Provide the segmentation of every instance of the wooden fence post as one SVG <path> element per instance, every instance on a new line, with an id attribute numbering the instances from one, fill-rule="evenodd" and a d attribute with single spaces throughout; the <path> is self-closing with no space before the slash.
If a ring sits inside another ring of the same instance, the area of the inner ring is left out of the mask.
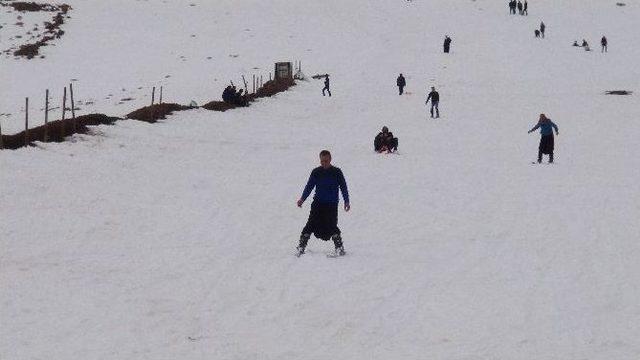
<path id="1" fill-rule="evenodd" d="M 44 142 L 48 142 L 48 120 L 49 100 L 49 91 L 50 90 L 46 89 L 45 108 L 45 118 L 44 137 Z"/>
<path id="2" fill-rule="evenodd" d="M 255 95 L 256 87 L 256 78 L 255 74 L 253 74 L 252 79 L 253 86 L 252 90 L 254 91 L 252 91 Z"/>
<path id="3" fill-rule="evenodd" d="M 29 97 L 25 98 L 25 147 L 28 146 L 29 142 L 29 130 L 28 117 Z"/>
<path id="4" fill-rule="evenodd" d="M 159 104 L 162 104 L 163 102 L 163 86 L 161 86 L 160 89 Z"/>
<path id="5" fill-rule="evenodd" d="M 152 90 L 152 97 L 151 106 L 155 105 L 154 104 L 155 96 L 155 85 Z"/>
<path id="6" fill-rule="evenodd" d="M 260 88 L 264 87 L 263 86 L 263 77 L 264 76 L 260 75 Z"/>
<path id="7" fill-rule="evenodd" d="M 3 148 L 3 142 L 2 133 L 1 122 L 1 118 L 0 120 L 0 150 L 4 149 Z"/>
<path id="8" fill-rule="evenodd" d="M 60 131 L 61 141 L 63 141 L 65 136 L 65 126 L 66 106 L 66 101 L 67 89 L 65 86 L 63 94 L 62 113 L 62 115 Z"/>
<path id="9" fill-rule="evenodd" d="M 245 75 L 242 75 L 242 79 L 244 84 L 245 92 L 245 96 L 248 92 L 247 86 L 248 88 L 247 82 L 244 76 Z"/>
<path id="10" fill-rule="evenodd" d="M 71 109 L 73 125 L 73 132 L 75 133 L 77 130 L 77 122 L 75 117 L 74 102 L 74 96 L 72 83 L 70 83 L 69 87 L 70 91 L 71 103 Z"/>

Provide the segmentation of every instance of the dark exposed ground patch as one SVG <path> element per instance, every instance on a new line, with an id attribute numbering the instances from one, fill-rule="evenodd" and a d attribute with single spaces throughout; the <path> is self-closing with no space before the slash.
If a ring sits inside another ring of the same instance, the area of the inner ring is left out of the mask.
<path id="1" fill-rule="evenodd" d="M 64 142 L 66 137 L 79 133 L 87 133 L 88 129 L 87 126 L 93 126 L 107 124 L 112 124 L 120 118 L 112 117 L 102 114 L 90 114 L 76 117 L 74 130 L 74 119 L 57 120 L 49 122 L 47 126 L 43 125 L 35 128 L 29 129 L 27 139 L 24 131 L 20 133 L 11 135 L 2 135 L 2 144 L 4 149 L 17 149 L 33 142 L 38 141 L 45 142 L 45 132 L 47 142 Z"/>
<path id="2" fill-rule="evenodd" d="M 167 115 L 169 115 L 176 111 L 179 111 L 191 109 L 192 107 L 182 105 L 173 103 L 163 103 L 161 104 L 156 104 L 138 109 L 126 115 L 127 118 L 152 123 L 154 123 L 161 119 L 165 119 Z"/>
<path id="3" fill-rule="evenodd" d="M 606 91 L 605 94 L 608 95 L 630 95 L 634 92 L 633 91 L 623 90 L 613 90 L 609 91 Z"/>

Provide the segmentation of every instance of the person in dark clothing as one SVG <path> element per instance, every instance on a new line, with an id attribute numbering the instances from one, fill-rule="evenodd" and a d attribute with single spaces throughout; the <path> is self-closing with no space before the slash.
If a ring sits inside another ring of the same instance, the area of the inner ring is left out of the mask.
<path id="1" fill-rule="evenodd" d="M 534 29 L 534 34 L 536 38 L 540 38 L 540 30 L 536 29 L 535 31 Z"/>
<path id="2" fill-rule="evenodd" d="M 577 47 L 581 46 L 577 43 L 577 39 L 576 42 L 575 40 L 572 46 Z"/>
<path id="3" fill-rule="evenodd" d="M 311 173 L 302 195 L 297 202 L 297 207 L 302 207 L 302 205 L 315 187 L 315 192 L 308 221 L 302 231 L 297 249 L 297 256 L 304 254 L 308 241 L 313 233 L 317 238 L 327 241 L 331 239 L 334 243 L 335 249 L 334 256 L 343 256 L 345 253 L 340 230 L 337 225 L 338 221 L 338 206 L 339 202 L 338 191 L 341 191 L 344 202 L 344 210 L 348 212 L 350 208 L 349 196 L 346 181 L 342 172 L 340 169 L 331 165 L 331 153 L 327 150 L 322 150 L 319 155 L 321 166 L 314 169 Z"/>
<path id="4" fill-rule="evenodd" d="M 447 35 L 446 34 L 444 41 L 443 47 L 444 49 L 444 53 L 449 53 L 450 51 L 450 46 L 452 41 L 450 37 Z"/>
<path id="5" fill-rule="evenodd" d="M 222 96 L 222 100 L 227 103 L 230 103 L 231 101 L 231 92 L 232 90 L 231 85 L 228 85 L 223 91 Z"/>
<path id="6" fill-rule="evenodd" d="M 538 158 L 537 162 L 541 163 L 543 154 L 549 154 L 549 163 L 553 163 L 554 153 L 554 138 L 553 131 L 555 130 L 556 135 L 559 135 L 558 126 L 550 120 L 552 119 L 547 118 L 545 114 L 540 114 L 539 120 L 538 124 L 528 131 L 528 133 L 534 132 L 535 130 L 540 129 L 541 139 L 539 145 Z"/>
<path id="7" fill-rule="evenodd" d="M 602 49 L 601 52 L 607 52 L 607 48 L 608 42 L 607 38 L 603 35 L 603 37 L 601 39 L 601 45 Z"/>
<path id="8" fill-rule="evenodd" d="M 517 5 L 518 13 L 521 15 L 523 15 L 523 5 L 521 1 L 519 0 L 517 1 Z"/>
<path id="9" fill-rule="evenodd" d="M 540 33 L 542 38 L 546 37 L 545 36 L 545 32 L 546 26 L 543 21 L 542 23 L 541 21 L 540 28 Z"/>
<path id="10" fill-rule="evenodd" d="M 516 14 L 516 0 L 512 0 L 508 2 L 510 3 L 509 4 L 510 14 Z"/>
<path id="11" fill-rule="evenodd" d="M 439 101 L 439 94 L 435 89 L 435 87 L 431 87 L 431 91 L 428 95 L 425 105 L 427 105 L 430 99 L 431 101 L 431 108 L 430 110 L 431 118 L 434 118 L 434 109 L 435 107 L 436 114 L 435 118 L 439 118 L 439 107 L 438 109 Z"/>
<path id="12" fill-rule="evenodd" d="M 528 4 L 527 0 L 525 0 L 523 6 L 523 10 L 522 15 L 528 15 Z"/>
<path id="13" fill-rule="evenodd" d="M 391 133 L 385 125 L 379 134 L 375 137 L 374 142 L 374 150 L 379 153 L 386 152 L 390 153 L 396 151 L 398 147 L 398 139 L 394 137 L 392 131 Z"/>
<path id="14" fill-rule="evenodd" d="M 236 105 L 239 106 L 246 106 L 247 104 L 246 98 L 243 94 L 244 89 L 240 89 L 238 92 L 233 92 L 231 100 L 231 103 Z"/>
<path id="15" fill-rule="evenodd" d="M 397 79 L 397 85 L 399 89 L 399 95 L 401 95 L 403 94 L 403 90 L 406 85 L 406 81 L 402 73 L 401 72 Z"/>
<path id="16" fill-rule="evenodd" d="M 329 74 L 325 75 L 324 87 L 322 90 L 323 96 L 325 96 L 325 91 L 327 91 L 329 96 L 331 97 L 330 85 Z"/>

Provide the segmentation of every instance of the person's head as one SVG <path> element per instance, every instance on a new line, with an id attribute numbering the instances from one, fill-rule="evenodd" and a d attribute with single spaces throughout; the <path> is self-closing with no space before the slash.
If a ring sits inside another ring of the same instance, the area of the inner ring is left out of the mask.
<path id="1" fill-rule="evenodd" d="M 325 76 L 326 79 L 329 79 L 329 75 L 327 73 Z"/>
<path id="2" fill-rule="evenodd" d="M 319 155 L 320 161 L 321 166 L 325 169 L 328 169 L 331 165 L 331 153 L 327 150 L 322 150 Z"/>
<path id="3" fill-rule="evenodd" d="M 435 91 L 435 87 L 433 85 L 431 88 L 432 91 Z"/>
<path id="4" fill-rule="evenodd" d="M 388 133 L 389 129 L 388 131 L 388 127 L 384 126 L 383 125 L 382 132 L 383 133 L 385 134 Z"/>
<path id="5" fill-rule="evenodd" d="M 541 113 L 539 117 L 539 121 L 542 122 L 547 120 L 547 118 L 545 114 L 543 113 Z"/>
<path id="6" fill-rule="evenodd" d="M 398 75 L 402 77 L 404 75 L 401 73 Z"/>

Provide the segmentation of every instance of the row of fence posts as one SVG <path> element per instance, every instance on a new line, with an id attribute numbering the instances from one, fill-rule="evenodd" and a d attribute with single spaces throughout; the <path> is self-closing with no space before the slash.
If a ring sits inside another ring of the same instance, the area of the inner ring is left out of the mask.
<path id="1" fill-rule="evenodd" d="M 48 142 L 49 138 L 48 114 L 49 110 L 49 89 L 46 89 L 45 102 L 45 119 L 44 142 Z M 63 91 L 62 112 L 62 116 L 60 130 L 60 136 L 64 138 L 65 130 L 64 121 L 66 117 L 66 110 L 67 88 L 66 86 Z M 25 146 L 28 146 L 29 142 L 29 100 L 28 96 L 25 100 Z M 73 84 L 69 83 L 69 88 L 71 107 L 71 114 L 73 121 L 73 132 L 77 132 L 77 124 L 75 116 L 75 108 L 73 88 Z M 252 77 L 252 94 L 254 94 L 263 87 L 263 76 L 254 74 Z M 154 110 L 156 86 L 152 87 L 151 108 L 151 117 L 153 120 Z M 163 86 L 160 86 L 158 105 L 163 103 Z M 301 71 L 301 61 L 296 61 L 294 67 L 297 71 Z M 248 93 L 248 84 L 243 74 L 242 77 L 245 89 L 245 93 Z M 0 125 L 0 149 L 3 149 L 3 144 L 1 122 Z M 269 71 L 269 81 L 272 81 L 272 75 Z"/>
<path id="2" fill-rule="evenodd" d="M 49 106 L 49 89 L 46 89 L 45 96 L 45 113 L 44 136 L 44 143 L 49 141 L 49 124 L 48 120 Z M 25 146 L 29 146 L 29 98 L 25 97 L 25 129 L 24 142 Z M 67 86 L 65 87 L 63 92 L 62 111 L 62 119 L 60 129 L 60 136 L 64 138 L 65 132 L 65 126 L 64 121 L 66 117 Z M 75 106 L 73 88 L 73 84 L 69 84 L 69 88 L 71 107 L 71 113 L 73 121 L 73 128 L 74 134 L 77 130 L 77 123 L 75 115 Z M 0 149 L 4 148 L 1 125 L 0 123 Z"/>

